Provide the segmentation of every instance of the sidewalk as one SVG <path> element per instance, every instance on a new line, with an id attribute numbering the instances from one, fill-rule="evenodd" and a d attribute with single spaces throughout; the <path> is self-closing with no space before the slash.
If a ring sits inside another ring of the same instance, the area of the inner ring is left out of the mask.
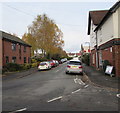
<path id="1" fill-rule="evenodd" d="M 92 83 L 93 82 L 95 84 L 99 85 L 99 86 L 111 88 L 115 89 L 119 89 L 120 91 L 120 78 L 116 77 L 110 77 L 109 75 L 105 75 L 104 72 L 99 71 L 94 68 L 90 66 L 85 66 L 87 65 L 83 64 L 83 68 L 85 73 Z"/>
<path id="2" fill-rule="evenodd" d="M 20 72 L 17 72 L 5 73 L 2 75 L 2 80 L 8 80 L 20 77 L 23 77 L 31 74 L 36 72 L 37 71 L 37 67 L 29 69 L 28 70 L 24 70 Z"/>

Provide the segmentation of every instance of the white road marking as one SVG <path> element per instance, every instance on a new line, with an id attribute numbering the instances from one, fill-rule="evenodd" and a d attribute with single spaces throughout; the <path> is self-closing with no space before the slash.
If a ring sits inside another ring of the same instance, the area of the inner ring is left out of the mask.
<path id="1" fill-rule="evenodd" d="M 115 95 L 119 98 L 120 98 L 120 94 Z"/>
<path id="2" fill-rule="evenodd" d="M 78 89 L 78 90 L 72 92 L 72 94 L 80 91 L 82 89 Z"/>
<path id="3" fill-rule="evenodd" d="M 80 84 L 85 85 L 85 83 L 80 79 L 76 78 L 75 77 L 74 82 Z M 76 74 L 76 76 L 77 76 L 77 75 Z"/>
<path id="4" fill-rule="evenodd" d="M 78 83 L 84 85 L 86 84 L 80 79 L 78 79 Z"/>
<path id="5" fill-rule="evenodd" d="M 10 113 L 15 113 L 27 110 L 27 108 L 22 108 L 24 109 L 15 110 L 17 111 L 9 112 Z"/>
<path id="6" fill-rule="evenodd" d="M 81 82 L 82 81 L 78 80 L 78 83 L 81 84 Z"/>
<path id="7" fill-rule="evenodd" d="M 86 85 L 85 88 L 86 88 L 90 85 Z"/>
<path id="8" fill-rule="evenodd" d="M 74 81 L 76 84 L 78 79 L 76 78 L 75 78 Z"/>
<path id="9" fill-rule="evenodd" d="M 59 96 L 59 97 L 52 99 L 46 102 L 49 102 L 47 103 L 54 101 L 62 98 L 62 96 Z"/>

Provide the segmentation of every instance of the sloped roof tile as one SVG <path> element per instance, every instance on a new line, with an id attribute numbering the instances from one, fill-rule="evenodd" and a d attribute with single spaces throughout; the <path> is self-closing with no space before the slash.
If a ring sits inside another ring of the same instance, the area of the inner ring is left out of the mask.
<path id="1" fill-rule="evenodd" d="M 24 45 L 29 46 L 31 47 L 32 46 L 28 44 L 18 37 L 16 36 L 14 36 L 8 33 L 1 31 L 0 30 L 0 34 L 3 36 L 1 38 L 5 39 L 16 42 L 20 43 Z"/>

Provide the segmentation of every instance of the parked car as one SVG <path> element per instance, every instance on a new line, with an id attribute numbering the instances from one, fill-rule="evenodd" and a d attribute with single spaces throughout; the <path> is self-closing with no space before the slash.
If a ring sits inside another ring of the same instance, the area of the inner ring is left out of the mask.
<path id="1" fill-rule="evenodd" d="M 42 70 L 51 69 L 51 66 L 49 62 L 41 62 L 38 66 L 38 70 Z"/>
<path id="2" fill-rule="evenodd" d="M 58 64 L 62 64 L 62 61 L 61 60 L 57 61 L 60 63 Z"/>
<path id="3" fill-rule="evenodd" d="M 57 67 L 59 64 L 60 63 L 56 60 L 54 60 Z"/>
<path id="4" fill-rule="evenodd" d="M 51 61 L 47 61 L 50 63 L 51 67 L 55 67 L 56 65 L 54 61 L 53 60 L 49 60 Z"/>
<path id="5" fill-rule="evenodd" d="M 63 58 L 65 59 L 61 59 L 62 64 L 63 63 L 67 61 L 67 58 Z"/>
<path id="6" fill-rule="evenodd" d="M 80 60 L 70 60 L 67 64 L 66 68 L 66 72 L 65 70 L 66 74 L 71 73 L 76 73 L 83 74 L 83 69 L 82 64 Z"/>

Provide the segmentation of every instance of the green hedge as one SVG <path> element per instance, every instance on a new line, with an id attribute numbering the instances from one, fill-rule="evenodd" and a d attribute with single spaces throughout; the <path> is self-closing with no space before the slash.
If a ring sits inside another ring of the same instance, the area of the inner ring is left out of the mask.
<path id="1" fill-rule="evenodd" d="M 7 71 L 11 71 L 10 72 L 21 70 L 22 70 L 22 66 L 18 64 L 14 63 L 9 63 L 3 68 Z"/>
<path id="2" fill-rule="evenodd" d="M 88 53 L 84 54 L 81 58 L 82 62 L 89 66 L 90 64 L 90 54 L 86 54 Z"/>
<path id="3" fill-rule="evenodd" d="M 25 70 L 30 69 L 32 67 L 37 67 L 38 63 L 39 62 L 35 62 L 37 63 L 27 64 L 28 63 L 24 64 L 10 63 L 6 64 L 6 66 L 4 66 L 2 71 L 3 73 L 6 72 L 12 72 Z"/>
<path id="4" fill-rule="evenodd" d="M 73 57 L 67 57 L 67 60 L 69 60 L 73 59 Z"/>
<path id="5" fill-rule="evenodd" d="M 40 62 L 35 62 L 37 63 L 32 63 L 31 67 L 34 68 L 32 67 L 37 67 L 39 63 Z"/>

